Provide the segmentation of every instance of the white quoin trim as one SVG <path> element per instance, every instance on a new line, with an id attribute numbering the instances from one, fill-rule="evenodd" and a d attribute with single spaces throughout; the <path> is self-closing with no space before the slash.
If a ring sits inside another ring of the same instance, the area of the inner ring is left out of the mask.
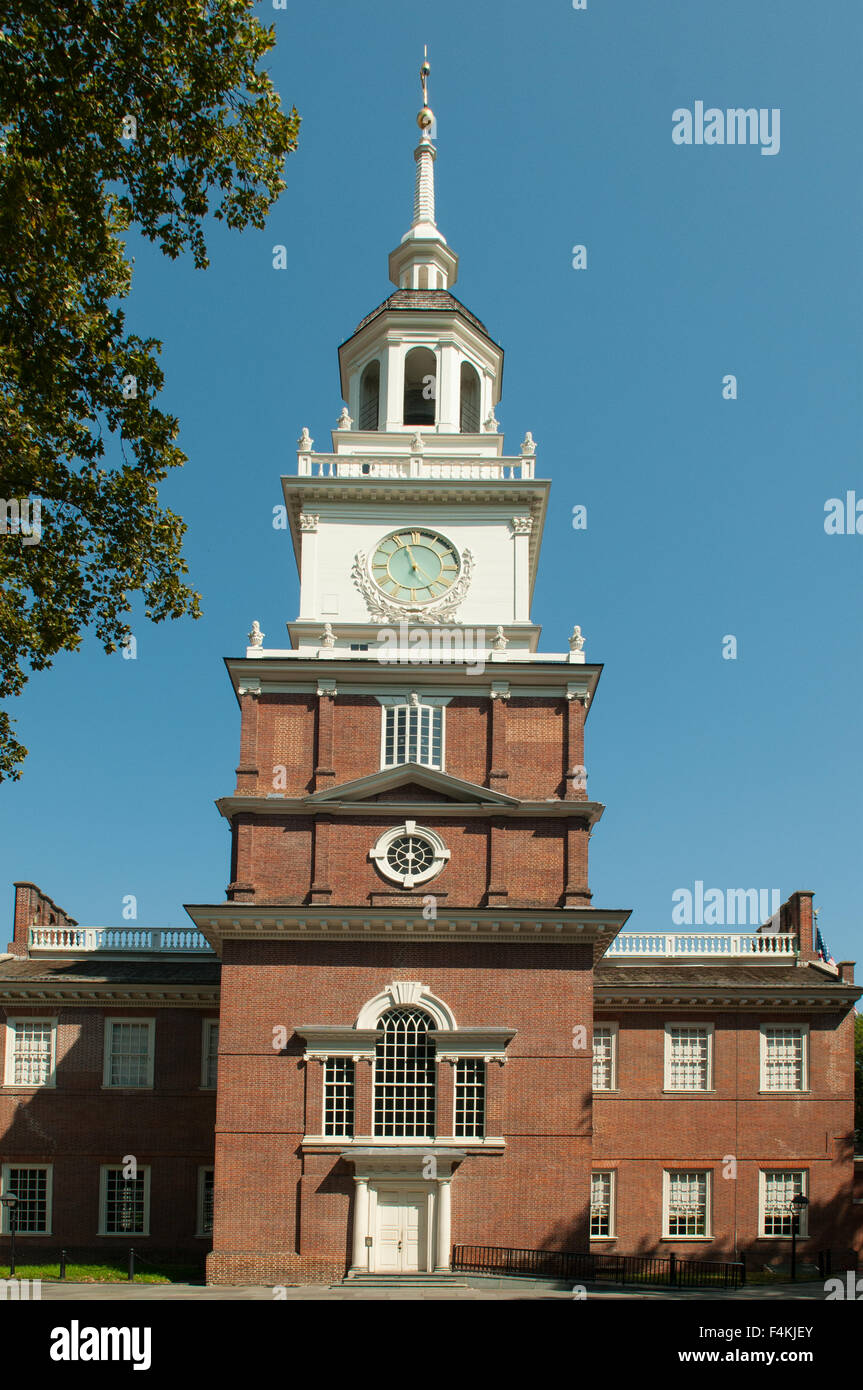
<path id="1" fill-rule="evenodd" d="M 356 1029 L 375 1029 L 384 1013 L 394 1007 L 413 1005 L 426 1011 L 433 1019 L 438 1030 L 453 1031 L 457 1026 L 454 1016 L 447 1005 L 432 994 L 427 986 L 415 981 L 395 981 L 363 1006 L 355 1024 Z"/>

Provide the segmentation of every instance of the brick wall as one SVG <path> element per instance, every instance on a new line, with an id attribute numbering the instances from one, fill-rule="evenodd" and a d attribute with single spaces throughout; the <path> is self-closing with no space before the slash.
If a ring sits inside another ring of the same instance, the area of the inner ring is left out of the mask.
<path id="1" fill-rule="evenodd" d="M 788 1241 L 758 1237 L 758 1170 L 806 1168 L 809 1174 L 810 1236 L 801 1246 L 812 1251 L 851 1245 L 860 1240 L 851 1205 L 853 1104 L 853 1015 L 811 1017 L 784 1011 L 670 1013 L 597 1013 L 596 1023 L 618 1021 L 618 1091 L 594 1094 L 594 1167 L 617 1171 L 617 1241 L 595 1241 L 595 1249 L 665 1254 L 672 1250 L 691 1258 L 719 1258 L 737 1248 L 746 1250 L 756 1263 L 765 1263 L 788 1251 Z M 707 1168 L 712 1174 L 714 1239 L 663 1240 L 662 1235 L 662 1173 L 667 1168 Z M 802 1096 L 765 1096 L 759 1092 L 760 1027 L 762 1023 L 809 1023 L 809 1090 Z M 663 1094 L 665 1022 L 713 1023 L 713 1091 L 708 1095 Z"/>
<path id="2" fill-rule="evenodd" d="M 210 1241 L 196 1236 L 198 1166 L 213 1165 L 215 1093 L 201 1088 L 202 1019 L 218 1016 L 217 1010 L 36 1007 L 25 1004 L 0 1010 L 0 1078 L 4 1078 L 8 1017 L 49 1017 L 58 1019 L 56 1087 L 0 1087 L 0 1163 L 53 1165 L 53 1229 L 51 1235 L 21 1237 L 27 1249 L 126 1249 L 130 1243 L 142 1249 L 182 1249 L 203 1254 Z M 98 1237 L 100 1165 L 122 1163 L 125 1155 L 134 1155 L 140 1166 L 151 1166 L 150 1236 Z M 156 1018 L 154 1087 L 150 1090 L 110 1090 L 102 1087 L 105 1017 Z"/>
<path id="3" fill-rule="evenodd" d="M 340 1157 L 338 1140 L 330 1153 L 303 1154 L 303 1132 L 321 1133 L 321 1115 L 307 1100 L 315 1084 L 294 1029 L 308 1023 L 354 1024 L 362 1006 L 394 979 L 419 979 L 452 1009 L 459 1027 L 500 1026 L 516 1028 L 505 1066 L 488 1065 L 488 1087 L 507 1146 L 504 1154 L 470 1154 L 458 1169 L 453 1186 L 452 1242 L 565 1248 L 584 1243 L 591 1146 L 589 1051 L 573 1049 L 573 1027 L 590 1024 L 592 1005 L 591 951 L 583 945 L 451 944 L 444 949 L 424 943 L 272 943 L 227 942 L 222 973 L 223 1014 L 216 1144 L 216 1232 L 207 1275 L 214 1283 L 254 1278 L 279 1282 L 341 1277 L 350 1261 L 352 1170 Z M 286 1056 L 273 1051 L 273 1029 L 282 1024 L 289 1035 Z M 370 1133 L 370 1115 L 357 1117 L 357 1133 Z M 440 1132 L 451 1133 L 451 1117 L 440 1117 Z"/>
<path id="4" fill-rule="evenodd" d="M 335 774 L 327 784 L 336 785 L 380 771 L 382 708 L 374 697 L 337 694 L 335 701 L 306 694 L 266 694 L 242 697 L 241 760 L 236 793 L 265 795 L 276 789 L 296 798 L 314 789 L 314 771 L 319 759 Z M 567 755 L 567 701 L 514 697 L 496 702 L 503 730 L 500 760 L 508 776 L 503 790 L 522 799 L 544 799 L 563 795 Z M 479 785 L 488 785 L 492 759 L 491 732 L 492 699 L 466 695 L 452 699 L 445 712 L 446 737 L 445 770 L 454 777 Z M 326 751 L 319 746 L 319 710 L 322 705 L 332 707 L 332 747 Z"/>

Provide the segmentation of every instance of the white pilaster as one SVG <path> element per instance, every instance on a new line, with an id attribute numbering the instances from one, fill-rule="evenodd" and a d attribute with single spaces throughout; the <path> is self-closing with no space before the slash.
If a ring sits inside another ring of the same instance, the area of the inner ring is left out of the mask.
<path id="1" fill-rule="evenodd" d="M 514 553 L 514 622 L 529 622 L 529 545 L 532 522 L 529 517 L 513 517 L 512 522 Z"/>
<path id="2" fill-rule="evenodd" d="M 460 422 L 460 361 L 457 345 L 452 342 L 445 342 L 441 344 L 439 360 L 440 364 L 437 387 L 438 399 L 438 428 L 441 433 L 458 433 Z"/>
<path id="3" fill-rule="evenodd" d="M 385 356 L 385 370 L 382 374 L 381 388 L 384 393 L 385 411 L 385 429 L 400 428 L 403 422 L 404 402 L 404 365 L 407 348 L 403 343 L 389 342 Z"/>
<path id="4" fill-rule="evenodd" d="M 300 517 L 301 537 L 301 576 L 299 621 L 312 620 L 318 616 L 318 597 L 317 593 L 318 579 L 318 516 L 302 513 Z"/>

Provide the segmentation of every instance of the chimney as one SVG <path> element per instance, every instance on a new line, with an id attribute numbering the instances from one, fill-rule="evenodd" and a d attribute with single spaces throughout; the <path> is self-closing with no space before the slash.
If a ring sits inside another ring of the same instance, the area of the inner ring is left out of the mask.
<path id="1" fill-rule="evenodd" d="M 6 949 L 14 956 L 26 958 L 28 954 L 30 928 L 36 926 L 73 927 L 79 925 L 34 883 L 27 881 L 15 881 L 15 892 L 14 925 L 13 939 Z"/>
<path id="2" fill-rule="evenodd" d="M 815 927 L 813 913 L 813 891 L 798 890 L 779 908 L 779 930 L 796 936 L 799 949 L 799 959 L 801 963 L 818 960 L 815 945 Z"/>
<path id="3" fill-rule="evenodd" d="M 855 961 L 843 960 L 837 963 L 837 967 L 839 972 L 839 977 L 843 983 L 854 984 L 854 969 Z"/>

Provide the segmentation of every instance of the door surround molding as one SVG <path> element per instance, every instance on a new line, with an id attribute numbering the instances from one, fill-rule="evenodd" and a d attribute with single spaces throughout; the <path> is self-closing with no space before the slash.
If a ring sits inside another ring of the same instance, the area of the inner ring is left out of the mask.
<path id="1" fill-rule="evenodd" d="M 377 1198 L 379 1189 L 390 1192 L 404 1190 L 405 1198 L 425 1195 L 425 1247 L 418 1252 L 419 1272 L 450 1273 L 451 1223 L 451 1188 L 454 1170 L 467 1154 L 459 1149 L 436 1150 L 425 1154 L 414 1149 L 386 1148 L 342 1150 L 341 1157 L 354 1166 L 353 1232 L 351 1274 L 376 1273 L 375 1242 L 377 1230 Z M 433 1175 L 425 1176 L 430 1159 L 434 1164 Z"/>

